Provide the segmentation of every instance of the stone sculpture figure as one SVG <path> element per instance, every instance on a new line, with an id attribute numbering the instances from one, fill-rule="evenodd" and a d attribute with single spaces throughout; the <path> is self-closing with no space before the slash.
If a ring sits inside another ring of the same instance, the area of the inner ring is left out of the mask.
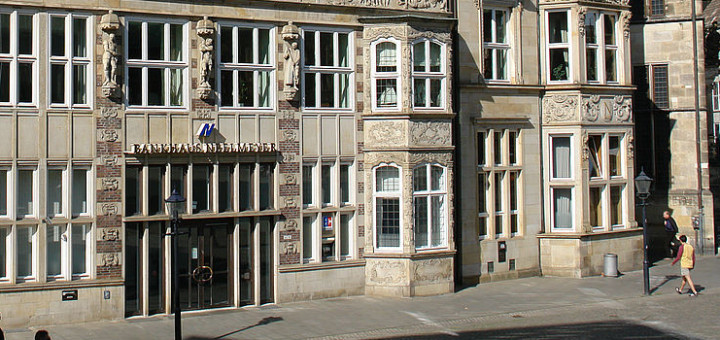
<path id="1" fill-rule="evenodd" d="M 297 90 L 299 82 L 299 71 L 300 51 L 297 42 L 290 43 L 287 41 L 285 41 L 285 51 L 284 55 L 285 63 L 284 69 L 285 83 L 286 87 L 292 87 Z"/>
<path id="2" fill-rule="evenodd" d="M 103 61 L 104 73 L 105 79 L 103 85 L 117 85 L 117 74 L 118 52 L 117 45 L 115 42 L 115 33 L 110 33 L 103 36 L 103 46 L 104 50 L 103 55 Z"/>
<path id="3" fill-rule="evenodd" d="M 205 16 L 202 20 L 198 21 L 196 28 L 196 32 L 198 36 L 198 49 L 199 53 L 198 76 L 199 84 L 196 91 L 200 99 L 206 100 L 210 98 L 213 92 L 210 80 L 214 65 L 213 61 L 214 43 L 212 38 L 215 32 L 215 24 Z"/>
<path id="4" fill-rule="evenodd" d="M 199 48 L 201 53 L 200 66 L 201 86 L 205 86 L 210 87 L 209 82 L 209 75 L 213 68 L 212 52 L 214 47 L 213 46 L 213 38 L 206 38 L 204 39 L 200 39 L 200 44 Z"/>

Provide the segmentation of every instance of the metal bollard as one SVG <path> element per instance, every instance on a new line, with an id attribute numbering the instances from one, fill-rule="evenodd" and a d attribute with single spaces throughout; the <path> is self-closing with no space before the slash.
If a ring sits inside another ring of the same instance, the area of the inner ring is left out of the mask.
<path id="1" fill-rule="evenodd" d="M 607 253 L 604 256 L 604 265 L 603 276 L 608 277 L 618 277 L 618 258 L 617 254 Z"/>

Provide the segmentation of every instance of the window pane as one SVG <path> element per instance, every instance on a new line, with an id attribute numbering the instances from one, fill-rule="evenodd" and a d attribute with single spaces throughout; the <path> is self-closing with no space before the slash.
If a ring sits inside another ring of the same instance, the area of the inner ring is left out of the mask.
<path id="1" fill-rule="evenodd" d="M 350 197 L 349 182 L 350 184 L 349 175 L 349 164 L 341 164 L 340 169 L 340 195 L 341 203 L 350 203 Z"/>
<path id="2" fill-rule="evenodd" d="M 8 188 L 7 183 L 8 179 L 7 170 L 0 170 L 0 215 L 8 215 L 8 196 L 7 192 Z"/>
<path id="3" fill-rule="evenodd" d="M 176 190 L 179 194 L 186 198 L 188 197 L 187 193 L 185 189 L 186 184 L 187 168 L 184 166 L 171 166 L 171 184 L 170 191 Z"/>
<path id="4" fill-rule="evenodd" d="M 414 90 L 413 88 L 414 96 L 414 106 L 419 107 L 426 107 L 426 79 L 414 79 Z"/>
<path id="5" fill-rule="evenodd" d="M 149 106 L 158 106 L 165 105 L 165 84 L 164 69 L 154 68 L 147 68 L 147 98 Z"/>
<path id="6" fill-rule="evenodd" d="M 10 52 L 10 14 L 0 14 L 0 53 L 4 53 L 6 54 Z"/>
<path id="7" fill-rule="evenodd" d="M 18 76 L 19 83 L 18 90 L 18 102 L 28 103 L 32 102 L 33 98 L 33 65 L 30 63 L 19 63 Z"/>
<path id="8" fill-rule="evenodd" d="M 165 170 L 164 166 L 148 166 L 148 193 L 147 197 L 148 201 L 148 214 L 151 215 L 164 213 L 165 198 L 164 189 L 164 176 Z"/>
<path id="9" fill-rule="evenodd" d="M 16 251 L 17 260 L 16 265 L 17 277 L 27 277 L 33 275 L 33 259 L 34 255 L 33 250 L 33 239 L 36 232 L 36 226 L 24 227 L 17 226 Z"/>
<path id="10" fill-rule="evenodd" d="M 22 217 L 26 215 L 30 215 L 34 213 L 33 200 L 34 172 L 34 170 L 19 170 L 18 172 L 17 202 L 17 213 L 18 217 Z"/>
<path id="11" fill-rule="evenodd" d="M 554 224 L 554 228 L 572 228 L 572 213 L 571 209 L 572 205 L 572 196 L 570 188 L 553 188 Z"/>
<path id="12" fill-rule="evenodd" d="M 651 0 L 651 15 L 664 15 L 665 11 L 665 1 L 663 0 Z"/>
<path id="13" fill-rule="evenodd" d="M 613 49 L 605 51 L 605 57 L 606 79 L 608 81 L 617 81 L 617 77 L 616 72 L 617 72 L 616 61 L 616 50 Z"/>
<path id="14" fill-rule="evenodd" d="M 571 158 L 570 141 L 570 137 L 552 137 L 552 152 L 553 178 L 571 178 L 571 169 L 570 164 Z"/>
<path id="15" fill-rule="evenodd" d="M 128 100 L 130 105 L 142 105 L 142 68 L 128 68 Z"/>
<path id="16" fill-rule="evenodd" d="M 443 105 L 442 98 L 442 80 L 438 79 L 430 79 L 430 107 L 440 107 Z"/>
<path id="17" fill-rule="evenodd" d="M 601 197 L 602 187 L 591 187 L 589 190 L 589 197 L 590 209 L 589 213 L 590 221 L 590 225 L 593 227 L 602 226 L 602 212 Z"/>
<path id="18" fill-rule="evenodd" d="M 237 53 L 237 63 L 253 63 L 253 28 L 238 28 L 237 32 L 238 36 Z"/>
<path id="19" fill-rule="evenodd" d="M 303 184 L 302 182 L 303 188 L 303 205 L 313 205 L 313 165 L 304 165 L 303 168 Z"/>
<path id="20" fill-rule="evenodd" d="M 506 15 L 505 11 L 494 11 L 495 15 L 495 22 L 494 20 L 495 28 L 495 43 L 505 43 L 505 34 L 506 36 L 505 28 L 505 24 L 506 20 L 505 15 Z"/>
<path id="21" fill-rule="evenodd" d="M 565 80 L 569 80 L 569 70 L 568 66 L 569 64 L 568 49 L 564 48 L 560 48 L 556 49 L 550 49 L 550 80 L 556 81 Z"/>
<path id="22" fill-rule="evenodd" d="M 88 213 L 87 190 L 87 177 L 88 171 L 84 169 L 73 169 L 72 188 L 72 215 L 75 216 L 82 214 Z"/>
<path id="23" fill-rule="evenodd" d="M 222 70 L 220 74 L 221 90 L 221 106 L 234 106 L 234 101 L 233 90 L 234 84 L 233 75 L 233 71 L 226 71 Z"/>
<path id="24" fill-rule="evenodd" d="M 170 69 L 170 106 L 183 106 L 183 69 Z"/>
<path id="25" fill-rule="evenodd" d="M 317 103 L 316 94 L 316 73 L 306 73 L 305 76 L 305 94 L 304 92 L 305 106 L 308 107 L 316 107 Z"/>
<path id="26" fill-rule="evenodd" d="M 139 22 L 130 22 L 128 26 L 128 59 L 142 59 L 142 24 Z"/>
<path id="27" fill-rule="evenodd" d="M 585 22 L 585 38 L 586 44 L 597 44 L 597 19 L 598 13 L 594 12 L 586 13 Z"/>
<path id="28" fill-rule="evenodd" d="M 164 23 L 147 23 L 147 59 L 150 60 L 165 60 L 164 50 L 165 52 L 165 46 Z"/>
<path id="29" fill-rule="evenodd" d="M 567 12 L 563 11 L 564 12 L 552 12 L 548 13 L 548 18 L 549 40 L 550 43 L 568 43 L 568 27 Z"/>
<path id="30" fill-rule="evenodd" d="M 0 62 L 0 102 L 9 102 L 10 78 L 10 62 Z"/>
<path id="31" fill-rule="evenodd" d="M 270 95 L 271 91 L 270 82 L 270 72 L 258 71 L 258 84 L 257 88 L 258 94 L 258 102 L 257 107 L 270 107 Z"/>
<path id="32" fill-rule="evenodd" d="M 258 29 L 258 63 L 263 64 L 270 64 L 270 29 Z"/>
<path id="33" fill-rule="evenodd" d="M 333 33 L 321 32 L 320 35 L 320 66 L 334 66 L 334 52 Z"/>
<path id="34" fill-rule="evenodd" d="M 431 173 L 431 190 L 445 190 L 444 172 L 444 168 L 443 168 L 439 166 L 432 166 L 430 167 Z"/>
<path id="35" fill-rule="evenodd" d="M 353 235 L 351 235 L 350 220 L 350 215 L 340 215 L 340 253 L 342 257 L 347 257 L 351 256 L 350 247 L 350 241 Z M 0 236 L 0 243 L 2 239 Z"/>
<path id="36" fill-rule="evenodd" d="M 330 205 L 332 202 L 332 197 L 331 192 L 332 194 L 331 175 L 332 165 L 328 164 L 323 164 L 321 171 L 321 183 L 322 201 L 323 205 Z"/>
<path id="37" fill-rule="evenodd" d="M 620 140 L 621 140 L 619 136 L 609 136 L 609 151 L 608 149 L 609 156 L 609 172 L 610 176 L 622 176 L 622 158 L 620 157 L 621 151 L 620 144 Z"/>
<path id="38" fill-rule="evenodd" d="M 376 220 L 377 226 L 376 233 L 377 237 L 376 242 L 378 247 L 400 247 L 400 202 L 399 198 L 376 198 Z"/>
<path id="39" fill-rule="evenodd" d="M 485 133 L 483 132 L 478 132 L 477 135 L 477 154 L 478 166 L 486 165 L 485 164 L 486 155 L 485 146 Z"/>
<path id="40" fill-rule="evenodd" d="M 487 188 L 487 177 L 485 173 L 478 173 L 478 212 L 481 213 L 487 213 L 486 198 L 487 192 L 486 194 Z"/>
<path id="41" fill-rule="evenodd" d="M 388 166 L 384 166 L 376 169 L 376 192 L 383 192 L 400 191 L 399 169 L 394 167 Z"/>
<path id="42" fill-rule="evenodd" d="M 338 33 L 338 59 L 339 65 L 337 66 L 344 67 L 349 67 L 349 34 L 343 33 Z"/>
<path id="43" fill-rule="evenodd" d="M 62 243 L 61 243 L 63 235 L 65 235 L 66 229 L 66 225 L 59 226 L 58 224 L 53 226 L 48 226 L 46 230 L 46 272 L 48 276 L 54 276 L 62 274 Z"/>
<path id="44" fill-rule="evenodd" d="M 422 197 L 415 197 L 413 201 L 414 215 L 415 246 L 419 248 L 428 246 L 428 227 L 429 229 L 428 220 L 428 197 L 420 196 Z"/>
<path id="45" fill-rule="evenodd" d="M 423 191 L 427 190 L 427 166 L 416 167 L 413 171 L 413 191 Z"/>
<path id="46" fill-rule="evenodd" d="M 509 134 L 508 142 L 509 146 L 509 160 L 510 164 L 516 164 L 518 163 L 517 154 L 518 136 L 518 132 L 514 131 L 510 131 Z"/>
<path id="47" fill-rule="evenodd" d="M 335 253 L 336 241 L 335 234 L 334 213 L 326 213 L 322 215 L 322 243 L 321 245 L 322 261 L 335 261 L 336 259 Z"/>
<path id="48" fill-rule="evenodd" d="M 395 72 L 397 68 L 397 53 L 396 44 L 388 42 L 384 42 L 377 45 L 376 58 L 376 72 Z"/>
<path id="49" fill-rule="evenodd" d="M 89 225 L 73 225 L 71 238 L 72 240 L 72 275 L 79 275 L 87 273 L 86 262 L 87 251 L 86 251 L 91 229 Z"/>
<path id="50" fill-rule="evenodd" d="M 611 204 L 610 208 L 611 212 L 611 225 L 622 225 L 624 220 L 623 216 L 622 201 L 622 186 L 612 186 L 610 191 L 611 199 Z"/>
<path id="51" fill-rule="evenodd" d="M 61 215 L 63 212 L 63 170 L 54 170 L 48 170 L 47 175 L 47 214 L 50 216 Z"/>
<path id="52" fill-rule="evenodd" d="M 273 209 L 274 200 L 273 202 L 274 195 L 274 164 L 261 164 L 260 167 L 260 210 Z"/>
<path id="53" fill-rule="evenodd" d="M 33 15 L 18 15 L 18 25 L 19 29 L 18 44 L 18 48 L 19 54 L 33 54 Z"/>
<path id="54" fill-rule="evenodd" d="M 128 216 L 136 215 L 141 213 L 140 206 L 140 193 L 141 195 L 140 186 L 140 168 L 136 167 L 127 167 L 125 173 L 125 203 L 126 211 L 125 215 Z"/>
<path id="55" fill-rule="evenodd" d="M 83 18 L 73 18 L 73 57 L 86 57 L 87 41 L 87 25 L 86 23 L 87 19 Z"/>
<path id="56" fill-rule="evenodd" d="M 377 79 L 377 107 L 393 107 L 397 105 L 397 79 Z"/>
<path id="57" fill-rule="evenodd" d="M 502 143 L 503 137 L 503 131 L 495 131 L 493 135 L 494 139 L 493 141 L 494 149 L 494 164 L 496 165 L 500 165 L 503 163 L 502 154 L 503 147 Z"/>
<path id="58" fill-rule="evenodd" d="M 65 56 L 65 17 L 52 16 L 50 26 L 51 24 L 51 56 Z"/>
<path id="59" fill-rule="evenodd" d="M 73 104 L 87 104 L 87 88 L 86 84 L 87 82 L 86 65 L 72 65 L 73 73 Z"/>
<path id="60" fill-rule="evenodd" d="M 496 215 L 495 218 L 495 237 L 501 237 L 503 234 L 503 215 Z"/>
<path id="61" fill-rule="evenodd" d="M 322 73 L 321 76 L 321 107 L 335 107 L 334 100 L 335 102 L 334 95 L 334 74 L 330 74 Z"/>
<path id="62" fill-rule="evenodd" d="M 6 266 L 8 256 L 7 251 L 7 239 L 9 228 L 0 228 L 0 277 L 7 277 L 7 264 Z M 2 19 L 0 16 L 0 20 Z"/>
<path id="63" fill-rule="evenodd" d="M 431 246 L 435 247 L 445 245 L 445 219 L 444 196 L 431 196 L 431 223 L 430 227 L 431 231 Z"/>
<path id="64" fill-rule="evenodd" d="M 254 73 L 253 71 L 238 71 L 238 97 L 239 101 L 238 105 L 242 107 L 252 107 L 254 103 L 253 85 L 254 83 L 253 79 Z"/>
<path id="65" fill-rule="evenodd" d="M 493 17 L 492 19 L 493 10 L 484 10 L 483 13 L 483 42 L 491 42 L 494 40 L 492 39 Z"/>
<path id="66" fill-rule="evenodd" d="M 480 217 L 478 220 L 478 235 L 483 237 L 487 235 L 487 217 Z"/>
<path id="67" fill-rule="evenodd" d="M 652 69 L 653 76 L 652 80 L 653 80 L 652 88 L 653 100 L 656 106 L 660 108 L 669 108 L 668 76 L 668 65 L 663 65 L 661 66 L 653 66 Z"/>
<path id="68" fill-rule="evenodd" d="M 183 59 L 182 50 L 183 52 L 183 25 L 177 24 L 169 24 L 170 46 L 170 56 L 169 60 L 174 61 L 182 61 Z"/>
<path id="69" fill-rule="evenodd" d="M 233 210 L 232 201 L 233 191 L 232 193 L 233 184 L 233 165 L 225 164 L 221 164 L 219 167 L 219 179 L 218 190 L 219 198 L 218 205 L 219 212 L 231 211 Z"/>
<path id="70" fill-rule="evenodd" d="M 304 65 L 315 65 L 315 32 L 309 31 L 305 31 L 303 40 L 304 46 Z"/>
<path id="71" fill-rule="evenodd" d="M 233 61 L 233 53 L 232 55 L 233 47 L 233 27 L 222 26 L 220 30 L 220 61 L 224 63 L 229 63 Z"/>
<path id="72" fill-rule="evenodd" d="M 596 81 L 600 79 L 598 79 L 597 64 L 597 53 L 598 53 L 597 49 L 591 48 L 586 49 L 586 73 L 588 81 Z"/>
<path id="73" fill-rule="evenodd" d="M 615 24 L 616 20 L 615 16 L 606 14 L 603 16 L 604 20 L 604 41 L 606 45 L 615 45 L 616 41 L 615 40 Z"/>
<path id="74" fill-rule="evenodd" d="M 494 193 L 495 208 L 495 212 L 504 212 L 503 203 L 503 184 L 504 172 L 495 172 Z"/>
<path id="75" fill-rule="evenodd" d="M 312 229 L 314 220 L 314 216 L 310 217 L 304 217 L 303 220 L 303 260 L 310 260 L 313 256 L 313 236 Z"/>
<path id="76" fill-rule="evenodd" d="M 65 103 L 65 65 L 63 64 L 58 65 L 54 63 L 51 67 L 51 103 Z"/>
<path id="77" fill-rule="evenodd" d="M 515 235 L 516 234 L 518 233 L 518 215 L 516 214 L 512 214 L 511 216 L 510 214 L 511 228 L 511 234 Z"/>
<path id="78" fill-rule="evenodd" d="M 192 196 L 193 213 L 197 213 L 209 210 L 210 187 L 211 171 L 210 166 L 206 165 L 193 165 L 193 189 Z"/>
<path id="79" fill-rule="evenodd" d="M 602 162 L 603 158 L 602 151 L 602 135 L 591 135 L 588 139 L 589 161 L 589 171 L 590 177 L 602 177 Z"/>
<path id="80" fill-rule="evenodd" d="M 510 197 L 510 211 L 514 211 L 518 210 L 518 172 L 513 171 L 513 172 L 508 173 L 510 174 L 510 193 L 509 191 Z"/>
<path id="81" fill-rule="evenodd" d="M 245 211 L 253 209 L 252 204 L 253 200 L 252 181 L 252 177 L 254 166 L 253 164 L 239 164 L 239 199 L 240 211 Z"/>
<path id="82" fill-rule="evenodd" d="M 349 108 L 350 104 L 350 74 L 342 73 L 338 74 L 340 82 L 339 87 L 339 106 L 342 108 Z"/>
<path id="83" fill-rule="evenodd" d="M 426 51 L 424 42 L 420 42 L 413 45 L 413 70 L 416 72 L 422 72 L 426 71 Z"/>
<path id="84" fill-rule="evenodd" d="M 442 58 L 441 51 L 442 51 L 441 46 L 435 43 L 431 43 L 429 44 L 430 48 L 430 72 L 441 72 L 441 62 Z"/>

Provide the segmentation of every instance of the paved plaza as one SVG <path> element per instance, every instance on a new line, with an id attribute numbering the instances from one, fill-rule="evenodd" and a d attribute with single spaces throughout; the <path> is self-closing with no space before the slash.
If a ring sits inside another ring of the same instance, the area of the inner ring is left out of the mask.
<path id="1" fill-rule="evenodd" d="M 362 296 L 273 305 L 240 309 L 231 309 L 189 313 L 183 315 L 183 334 L 188 339 L 292 339 L 309 338 L 332 339 L 396 338 L 412 339 L 465 338 L 511 339 L 532 338 L 591 338 L 716 339 L 720 337 L 717 307 L 720 303 L 720 257 L 698 258 L 697 269 L 691 273 L 701 292 L 696 298 L 676 294 L 674 288 L 680 284 L 679 266 L 671 267 L 666 259 L 651 268 L 651 297 L 642 297 L 642 271 L 627 273 L 618 278 L 597 277 L 582 279 L 540 277 L 482 284 L 441 296 L 409 298 L 375 298 Z M 43 328 L 49 330 L 53 340 L 89 339 L 173 339 L 173 317 L 154 317 L 69 325 L 31 325 L 26 329 L 7 329 L 6 339 L 31 339 L 35 330 Z"/>

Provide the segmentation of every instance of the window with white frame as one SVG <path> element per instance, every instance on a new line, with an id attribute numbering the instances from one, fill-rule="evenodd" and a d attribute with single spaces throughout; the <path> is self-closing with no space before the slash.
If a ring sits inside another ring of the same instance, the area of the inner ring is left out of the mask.
<path id="1" fill-rule="evenodd" d="M 413 171 L 413 202 L 414 222 L 415 244 L 416 248 L 432 248 L 443 247 L 447 245 L 447 212 L 446 202 L 447 198 L 446 181 L 446 172 L 444 167 L 432 164 L 424 164 L 416 167 Z"/>
<path id="2" fill-rule="evenodd" d="M 251 27 L 226 24 L 220 24 L 218 56 L 219 60 L 219 78 L 218 85 L 221 107 L 236 108 L 254 108 L 267 109 L 272 108 L 275 71 L 274 54 L 274 29 L 267 27 Z"/>
<path id="3" fill-rule="evenodd" d="M 399 41 L 392 39 L 383 39 L 372 44 L 371 53 L 371 65 L 373 104 L 373 108 L 382 110 L 387 109 L 395 110 L 400 108 L 400 101 L 399 97 L 400 89 L 400 45 Z"/>
<path id="4" fill-rule="evenodd" d="M 712 86 L 712 96 L 711 94 L 712 108 L 713 112 L 717 112 L 720 111 L 720 79 L 716 79 L 713 81 Z"/>
<path id="5" fill-rule="evenodd" d="M 37 261 L 36 257 L 38 252 L 37 242 L 37 226 L 33 225 L 29 226 L 23 225 L 21 226 L 15 226 L 15 240 L 14 249 L 16 261 L 15 262 L 15 274 L 19 282 L 26 281 L 32 281 L 36 279 L 37 275 Z"/>
<path id="6" fill-rule="evenodd" d="M 10 256 L 8 250 L 12 248 L 8 244 L 10 241 L 10 227 L 2 226 L 0 229 L 0 282 L 5 281 L 10 276 L 8 272 L 9 263 Z"/>
<path id="7" fill-rule="evenodd" d="M 186 54 L 188 37 L 186 23 L 178 23 L 160 22 L 129 19 L 127 23 L 127 31 L 126 38 L 127 54 L 126 70 L 128 105 L 138 107 L 181 107 L 186 105 L 185 93 L 188 62 Z"/>
<path id="8" fill-rule="evenodd" d="M 66 193 L 66 187 L 64 186 L 66 174 L 65 168 L 56 168 L 52 167 L 47 169 L 46 196 L 46 214 L 50 217 L 63 216 L 65 211 L 65 202 L 64 198 Z"/>
<path id="9" fill-rule="evenodd" d="M 415 108 L 442 108 L 444 105 L 444 98 L 445 94 L 444 87 L 445 82 L 444 51 L 444 45 L 428 39 L 421 39 L 413 44 L 413 90 L 414 98 L 413 102 Z"/>
<path id="10" fill-rule="evenodd" d="M 478 234 L 481 239 L 488 237 L 498 238 L 519 235 L 521 231 L 521 222 L 520 209 L 522 205 L 520 192 L 521 184 L 522 161 L 520 155 L 521 129 L 499 127 L 481 130 L 477 132 L 477 139 L 478 223 Z"/>
<path id="11" fill-rule="evenodd" d="M 65 280 L 76 279 L 88 276 L 89 263 L 92 243 L 91 228 L 90 224 L 73 224 L 69 226 L 64 225 L 49 225 L 45 228 L 46 272 L 48 280 Z"/>
<path id="12" fill-rule="evenodd" d="M 303 48 L 304 52 L 302 77 L 304 86 L 303 99 L 305 109 L 352 109 L 351 103 L 353 90 L 353 33 L 349 31 L 337 31 L 317 30 L 306 28 L 303 31 Z"/>
<path id="13" fill-rule="evenodd" d="M 486 80 L 508 80 L 508 61 L 510 46 L 507 28 L 509 16 L 509 11 L 506 9 L 484 9 L 482 21 L 483 29 L 482 33 L 483 35 L 483 75 Z"/>
<path id="14" fill-rule="evenodd" d="M 623 163 L 624 154 L 622 146 L 623 138 L 623 133 L 593 133 L 588 135 L 588 154 L 590 185 L 589 193 L 590 215 L 590 223 L 594 230 L 610 230 L 625 227 L 625 210 L 624 197 L 627 184 Z"/>
<path id="15" fill-rule="evenodd" d="M 570 231 L 574 228 L 573 203 L 574 182 L 570 181 L 573 179 L 572 170 L 572 135 L 552 135 L 549 137 L 550 151 L 550 170 L 551 174 L 550 179 L 551 211 L 551 224 L 553 230 L 562 231 Z"/>
<path id="16" fill-rule="evenodd" d="M 90 17 L 71 14 L 58 15 L 52 14 L 49 16 L 50 38 L 50 102 L 52 106 L 67 107 L 89 107 L 90 93 L 92 81 L 91 54 L 92 49 L 91 44 L 92 21 Z"/>
<path id="17" fill-rule="evenodd" d="M 36 88 L 34 79 L 37 59 L 35 26 L 35 17 L 33 13 L 18 11 L 0 11 L 0 105 L 25 106 L 33 105 L 35 101 L 35 94 Z"/>
<path id="18" fill-rule="evenodd" d="M 401 189 L 400 176 L 400 168 L 392 165 L 383 165 L 374 169 L 375 186 L 373 194 L 374 198 L 375 224 L 375 240 L 376 248 L 380 249 L 385 248 L 400 248 L 401 205 L 400 202 Z"/>
<path id="19" fill-rule="evenodd" d="M 550 82 L 556 82 L 568 81 L 571 79 L 570 54 L 570 39 L 569 10 L 559 10 L 557 11 L 550 11 L 546 12 L 546 47 L 546 58 L 547 80 Z"/>
<path id="20" fill-rule="evenodd" d="M 9 169 L 4 169 L 0 168 L 0 217 L 7 217 L 9 214 L 9 204 L 8 199 L 13 195 L 9 194 L 11 186 L 9 185 L 11 182 L 10 177 L 10 173 Z"/>
<path id="21" fill-rule="evenodd" d="M 17 182 L 15 199 L 16 215 L 18 218 L 31 217 L 36 216 L 36 187 L 37 183 L 36 178 L 36 169 L 17 169 Z"/>
<path id="22" fill-rule="evenodd" d="M 350 171 L 351 173 L 352 162 L 327 159 L 322 160 L 310 159 L 304 159 L 302 167 L 302 191 L 303 207 L 308 208 L 348 206 L 352 204 Z"/>
<path id="23" fill-rule="evenodd" d="M 303 214 L 302 247 L 303 263 L 311 263 L 330 262 L 346 260 L 352 258 L 353 254 L 354 240 L 354 228 L 352 224 L 352 213 L 331 211 L 318 213 L 314 212 L 307 212 Z"/>
<path id="24" fill-rule="evenodd" d="M 617 28 L 617 15 L 604 12 L 591 11 L 586 14 L 585 20 L 586 64 L 586 77 L 588 82 L 595 82 L 608 83 L 617 82 L 618 59 L 617 57 L 618 47 Z"/>

